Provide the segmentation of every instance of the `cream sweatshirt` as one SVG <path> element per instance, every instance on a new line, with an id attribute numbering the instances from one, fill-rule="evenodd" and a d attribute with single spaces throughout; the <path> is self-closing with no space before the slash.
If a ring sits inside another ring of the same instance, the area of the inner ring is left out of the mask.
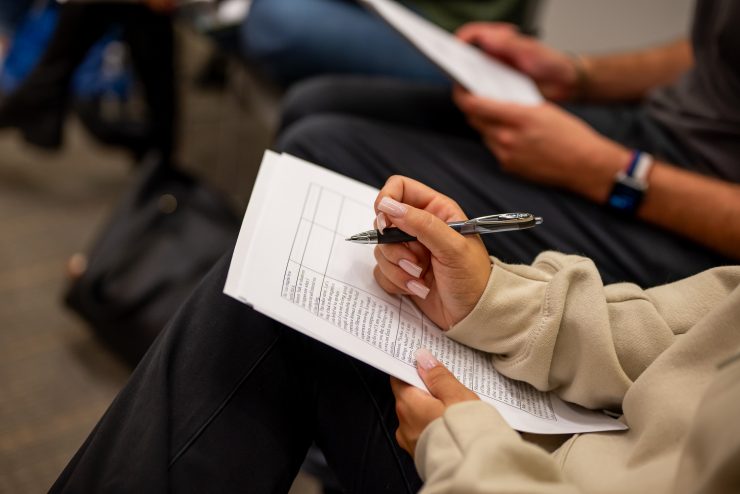
<path id="1" fill-rule="evenodd" d="M 425 482 L 422 493 L 546 493 L 577 492 L 600 493 L 740 493 L 740 266 L 716 268 L 674 283 L 644 290 L 629 282 L 604 286 L 594 264 L 585 258 L 546 251 L 531 265 L 507 265 L 493 258 L 494 266 L 486 289 L 474 311 L 447 332 L 451 338 L 490 353 L 499 372 L 589 408 L 620 411 L 629 431 L 573 435 L 552 453 L 524 439 L 510 428 L 494 408 L 480 401 L 454 405 L 426 428 L 416 448 L 416 466 Z"/>

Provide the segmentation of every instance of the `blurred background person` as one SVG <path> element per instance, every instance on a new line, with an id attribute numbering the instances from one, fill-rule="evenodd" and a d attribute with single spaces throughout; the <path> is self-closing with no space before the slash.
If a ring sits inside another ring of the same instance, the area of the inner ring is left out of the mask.
<path id="1" fill-rule="evenodd" d="M 448 85 L 450 81 L 440 70 L 381 19 L 354 0 L 254 0 L 249 14 L 241 27 L 239 47 L 241 55 L 282 86 L 287 86 L 296 81 L 318 75 L 339 73 L 393 77 L 430 83 Z M 450 32 L 469 21 L 506 21 L 516 25 L 526 32 L 534 31 L 539 0 L 409 0 L 402 3 Z"/>
<path id="2" fill-rule="evenodd" d="M 740 98 L 740 59 L 733 54 L 740 41 L 735 26 L 740 19 L 740 4 L 730 1 L 697 1 L 691 38 L 614 54 L 574 55 L 552 48 L 504 23 L 470 23 L 459 30 L 457 36 L 532 78 L 546 99 L 538 105 L 519 105 L 500 99 L 478 97 L 459 87 L 453 91 L 412 82 L 333 76 L 295 86 L 285 105 L 284 136 L 299 135 L 303 139 L 296 152 L 307 159 L 377 187 L 394 172 L 413 177 L 455 197 L 465 209 L 475 212 L 535 210 L 550 223 L 521 242 L 514 236 L 485 239 L 491 249 L 512 262 L 528 262 L 541 250 L 551 249 L 571 253 L 584 253 L 596 260 L 606 281 L 635 281 L 648 287 L 740 259 L 740 204 Z"/>
<path id="3" fill-rule="evenodd" d="M 70 85 L 75 72 L 93 47 L 114 28 L 120 29 L 120 36 L 124 40 L 138 79 L 142 86 L 147 109 L 145 128 L 126 122 L 118 122 L 119 126 L 107 126 L 93 117 L 85 119 L 91 132 L 103 142 L 130 149 L 137 158 L 150 150 L 157 150 L 167 161 L 171 157 L 175 144 L 177 109 L 175 86 L 174 43 L 171 13 L 174 3 L 167 0 L 149 0 L 145 3 L 116 2 L 69 2 L 56 7 L 53 3 L 43 6 L 47 11 L 58 8 L 58 17 L 51 36 L 39 60 L 33 64 L 33 68 L 15 87 L 7 89 L 0 106 L 0 127 L 19 129 L 28 142 L 47 149 L 58 149 L 62 142 L 64 118 L 70 106 Z"/>

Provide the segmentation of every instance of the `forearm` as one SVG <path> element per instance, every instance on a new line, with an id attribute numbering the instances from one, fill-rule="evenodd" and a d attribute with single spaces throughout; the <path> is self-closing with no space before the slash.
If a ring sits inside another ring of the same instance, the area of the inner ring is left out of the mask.
<path id="1" fill-rule="evenodd" d="M 740 184 L 726 182 L 684 170 L 663 162 L 655 162 L 648 179 L 649 185 L 637 214 L 639 218 L 690 239 L 734 259 L 740 259 Z M 578 174 L 569 185 L 572 190 L 600 204 L 606 203 L 618 172 L 624 170 L 631 157 L 631 151 L 611 141 L 605 140 L 602 153 L 592 158 L 587 165 L 590 169 L 589 173 Z"/>
<path id="2" fill-rule="evenodd" d="M 656 163 L 650 177 L 650 186 L 638 215 L 647 221 L 680 234 L 717 251 L 733 259 L 740 260 L 740 185 L 721 181 L 693 173 L 662 163 Z"/>
<path id="3" fill-rule="evenodd" d="M 671 83 L 694 64 L 691 47 L 687 40 L 681 40 L 665 45 L 633 53 L 613 55 L 580 55 L 576 60 L 580 72 L 580 99 L 594 101 L 628 101 L 641 99 L 653 88 Z"/>

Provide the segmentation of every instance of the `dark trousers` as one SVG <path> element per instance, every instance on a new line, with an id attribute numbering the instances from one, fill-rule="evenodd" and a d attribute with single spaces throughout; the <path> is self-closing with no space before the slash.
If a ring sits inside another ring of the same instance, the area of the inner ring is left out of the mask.
<path id="1" fill-rule="evenodd" d="M 313 80 L 298 86 L 286 98 L 282 136 L 277 147 L 379 188 L 391 174 L 402 174 L 416 179 L 455 199 L 470 217 L 509 211 L 530 212 L 544 217 L 544 225 L 522 232 L 483 236 L 489 251 L 505 261 L 529 263 L 540 252 L 550 249 L 592 257 L 606 282 L 632 281 L 647 287 L 676 280 L 715 266 L 734 262 L 694 242 L 631 217 L 625 217 L 571 193 L 532 183 L 504 173 L 493 156 L 454 105 L 446 89 L 384 79 L 335 77 Z M 638 106 L 581 106 L 565 108 L 586 121 L 599 132 L 629 147 L 641 149 L 682 168 L 693 169 L 692 155 Z"/>
<path id="2" fill-rule="evenodd" d="M 397 446 L 394 435 L 397 424 L 388 376 L 283 326 L 222 294 L 229 258 L 220 261 L 164 331 L 136 369 L 132 377 L 51 489 L 53 493 L 243 492 L 248 493 L 287 492 L 311 444 L 315 441 L 325 453 L 328 463 L 347 492 L 367 493 L 394 492 L 415 492 L 421 486 L 410 457 Z"/>

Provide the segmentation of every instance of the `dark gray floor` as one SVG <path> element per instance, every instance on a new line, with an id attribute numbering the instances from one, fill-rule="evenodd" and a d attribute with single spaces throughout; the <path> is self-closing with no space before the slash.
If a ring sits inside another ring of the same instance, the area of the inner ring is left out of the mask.
<path id="1" fill-rule="evenodd" d="M 127 181 L 127 163 L 124 157 L 98 151 L 72 126 L 66 151 L 58 155 L 48 155 L 24 147 L 15 135 L 4 132 L 0 135 L 0 302 L 0 492 L 43 492 L 84 437 L 126 378 L 127 370 L 97 345 L 83 325 L 62 309 L 59 299 L 65 283 L 65 261 L 69 255 L 85 248 L 110 205 Z"/>
<path id="2" fill-rule="evenodd" d="M 85 251 L 114 203 L 131 179 L 130 160 L 126 155 L 97 146 L 73 119 L 67 125 L 64 151 L 51 154 L 28 148 L 13 131 L 0 131 L 0 493 L 32 493 L 45 492 L 126 380 L 129 371 L 92 337 L 85 325 L 61 306 L 60 299 L 66 282 L 65 263 L 72 254 Z M 184 105 L 182 162 L 226 192 L 238 207 L 245 207 L 261 154 L 270 141 L 270 130 L 275 117 L 274 96 L 257 89 L 247 72 L 235 67 L 230 74 L 230 86 L 224 91 L 197 90 L 191 82 L 193 71 L 210 47 L 203 41 L 183 33 L 183 95 Z M 315 485 L 308 478 L 298 482 L 293 492 L 315 492 Z"/>

